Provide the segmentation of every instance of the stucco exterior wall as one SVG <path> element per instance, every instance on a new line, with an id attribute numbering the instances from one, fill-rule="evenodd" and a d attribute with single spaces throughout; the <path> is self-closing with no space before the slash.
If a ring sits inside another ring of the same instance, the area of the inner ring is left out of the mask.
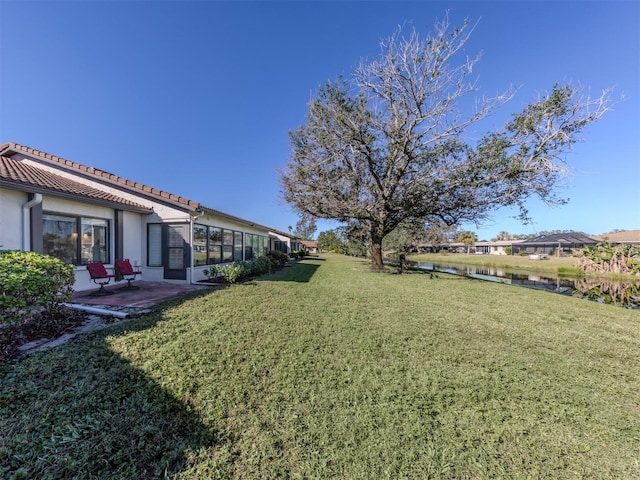
<path id="1" fill-rule="evenodd" d="M 4 188 L 0 188 L 0 226 L 0 248 L 4 249 L 21 250 L 23 246 L 23 218 L 22 214 L 23 210 L 22 206 L 29 201 L 26 193 Z"/>

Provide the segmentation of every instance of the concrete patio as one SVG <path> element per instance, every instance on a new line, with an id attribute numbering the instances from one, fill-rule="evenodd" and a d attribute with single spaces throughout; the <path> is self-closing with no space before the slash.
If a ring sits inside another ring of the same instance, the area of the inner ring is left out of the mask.
<path id="1" fill-rule="evenodd" d="M 212 288 L 201 285 L 194 285 L 176 284 L 165 282 L 134 281 L 133 285 L 140 288 L 134 289 L 127 289 L 121 284 L 107 286 L 106 290 L 114 294 L 108 295 L 94 295 L 98 288 L 90 290 L 79 292 L 75 295 L 70 303 L 74 304 L 91 305 L 102 308 L 108 309 L 109 306 L 139 309 L 146 309 L 168 300 L 180 297 L 190 292 Z"/>

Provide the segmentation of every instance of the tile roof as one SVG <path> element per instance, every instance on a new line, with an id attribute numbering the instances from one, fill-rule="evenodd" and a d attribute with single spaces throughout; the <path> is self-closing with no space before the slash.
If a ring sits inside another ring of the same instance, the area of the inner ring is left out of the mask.
<path id="1" fill-rule="evenodd" d="M 115 187 L 131 191 L 136 194 L 179 205 L 194 211 L 201 211 L 257 227 L 273 231 L 270 227 L 219 211 L 183 197 L 136 182 L 124 178 L 106 171 L 87 166 L 29 147 L 12 142 L 8 142 L 0 146 L 0 155 L 11 156 L 11 153 L 20 153 L 46 160 L 49 164 L 54 163 L 74 171 L 114 185 Z"/>
<path id="2" fill-rule="evenodd" d="M 14 160 L 4 156 L 0 156 L 0 182 L 5 184 L 28 185 L 46 191 L 51 191 L 66 195 L 78 195 L 95 200 L 111 204 L 118 204 L 140 210 L 151 212 L 152 209 L 112 194 L 97 189 L 28 164 Z"/>
<path id="3" fill-rule="evenodd" d="M 626 231 L 613 232 L 601 235 L 594 236 L 594 238 L 601 241 L 607 238 L 609 242 L 634 243 L 640 243 L 640 230 L 624 230 Z"/>
<path id="4" fill-rule="evenodd" d="M 527 245 L 554 244 L 560 243 L 563 244 L 571 243 L 576 244 L 594 244 L 598 241 L 579 232 L 565 232 L 563 233 L 558 233 L 540 236 L 523 241 L 520 245 L 524 246 Z"/>
<path id="5" fill-rule="evenodd" d="M 185 205 L 196 209 L 202 207 L 199 203 L 171 193 L 150 187 L 146 185 L 126 179 L 117 175 L 102 170 L 87 166 L 29 147 L 11 142 L 0 145 L 0 153 L 4 154 L 5 151 L 21 152 L 29 155 L 36 156 L 72 169 L 104 179 L 138 191 L 145 194 L 148 194 Z"/>

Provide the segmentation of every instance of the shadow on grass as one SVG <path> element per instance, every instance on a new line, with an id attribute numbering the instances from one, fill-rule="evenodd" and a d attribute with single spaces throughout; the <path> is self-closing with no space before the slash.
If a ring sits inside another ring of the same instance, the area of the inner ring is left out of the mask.
<path id="1" fill-rule="evenodd" d="M 304 262 L 298 262 L 293 265 L 282 269 L 270 275 L 256 278 L 256 281 L 264 280 L 273 281 L 294 282 L 305 283 L 309 282 L 319 267 L 317 264 Z M 315 258 L 310 261 L 315 262 L 324 261 L 324 259 L 317 259 Z"/>
<path id="2" fill-rule="evenodd" d="M 71 478 L 134 478 L 139 479 L 171 477 L 189 467 L 201 449 L 211 450 L 230 441 L 219 432 L 205 426 L 195 412 L 110 348 L 107 339 L 109 335 L 152 328 L 163 317 L 160 311 L 151 316 L 124 323 L 117 327 L 95 333 L 55 349 L 30 356 L 20 361 L 0 366 L 0 478 L 29 478 L 48 479 Z"/>

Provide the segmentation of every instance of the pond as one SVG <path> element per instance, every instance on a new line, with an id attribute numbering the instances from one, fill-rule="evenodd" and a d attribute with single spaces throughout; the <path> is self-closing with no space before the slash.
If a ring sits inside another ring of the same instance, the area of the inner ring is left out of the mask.
<path id="1" fill-rule="evenodd" d="M 528 273 L 501 267 L 444 263 L 421 262 L 416 265 L 424 270 L 467 276 L 467 277 L 519 286 L 544 290 L 556 293 L 634 309 L 640 308 L 640 282 L 626 282 L 614 281 L 602 278 L 567 278 L 547 272 L 543 273 Z"/>

